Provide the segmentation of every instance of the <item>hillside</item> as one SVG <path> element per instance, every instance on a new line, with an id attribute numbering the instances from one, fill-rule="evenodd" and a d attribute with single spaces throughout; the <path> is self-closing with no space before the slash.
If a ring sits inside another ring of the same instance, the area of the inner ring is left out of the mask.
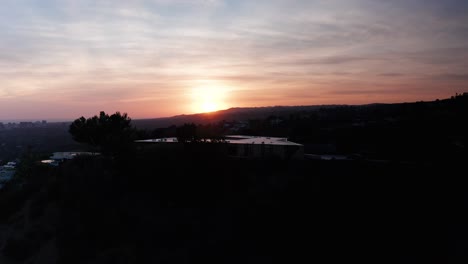
<path id="1" fill-rule="evenodd" d="M 449 159 L 459 159 L 466 154 L 467 129 L 464 123 L 468 116 L 468 93 L 450 98 L 436 101 L 389 104 L 310 106 L 247 108 L 235 108 L 208 114 L 186 115 L 163 119 L 141 120 L 134 120 L 137 128 L 146 128 L 147 132 L 141 134 L 141 138 L 151 138 L 172 137 L 176 136 L 184 123 L 196 123 L 195 136 L 202 138 L 224 136 L 231 134 L 239 134 L 259 136 L 285 137 L 294 142 L 303 144 L 305 148 L 305 153 L 345 155 L 374 159 L 387 160 L 428 162 L 432 160 Z M 151 131 L 151 127 L 164 126 Z"/>
<path id="2" fill-rule="evenodd" d="M 144 119 L 134 119 L 133 124 L 139 129 L 149 129 L 166 128 L 172 126 L 179 126 L 188 123 L 200 124 L 203 125 L 211 123 L 216 123 L 222 121 L 245 121 L 257 119 L 265 119 L 272 116 L 285 118 L 294 115 L 307 115 L 312 113 L 323 112 L 321 113 L 333 112 L 333 109 L 347 109 L 350 113 L 354 111 L 365 111 L 396 112 L 414 107 L 418 108 L 423 107 L 433 107 L 438 105 L 444 107 L 450 104 L 450 100 L 455 98 L 455 97 L 445 99 L 432 101 L 425 101 L 385 104 L 381 103 L 376 103 L 361 105 L 315 105 L 293 106 L 248 107 L 237 107 L 209 113 L 187 114 L 178 115 L 171 117 Z M 462 95 L 458 95 L 458 99 L 460 99 L 468 97 L 467 93 Z"/>
<path id="3" fill-rule="evenodd" d="M 255 161 L 208 158 L 167 152 L 161 153 L 141 153 L 129 159 L 119 160 L 98 157 L 72 160 L 57 168 L 35 168 L 34 172 L 39 179 L 26 185 L 25 189 L 11 189 L 0 193 L 0 201 L 3 209 L 0 219 L 0 228 L 7 230 L 0 242 L 3 246 L 0 256 L 14 263 L 197 263 L 270 263 L 274 260 L 281 262 L 320 262 L 325 258 L 333 262 L 341 262 L 351 257 L 373 262 L 401 262 L 412 259 L 427 263 L 445 263 L 446 258 L 460 258 L 466 260 L 460 252 L 448 252 L 444 250 L 449 242 L 461 247 L 463 242 L 457 240 L 466 225 L 461 221 L 454 221 L 466 207 L 464 200 L 466 180 L 455 173 L 462 165 L 452 164 L 413 165 L 311 160 L 283 162 L 276 160 Z M 455 217 L 443 223 L 442 216 Z"/>
<path id="4" fill-rule="evenodd" d="M 359 158 L 344 160 L 303 159 L 299 160 L 282 160 L 275 157 L 260 159 L 233 158 L 193 147 L 203 143 L 188 143 L 179 148 L 131 148 L 114 155 L 108 154 L 81 157 L 64 162 L 56 167 L 39 163 L 41 156 L 34 150 L 45 151 L 41 144 L 32 145 L 22 157 L 16 177 L 0 191 L 0 263 L 84 263 L 255 263 L 322 262 L 323 257 L 333 262 L 342 262 L 351 258 L 376 262 L 467 263 L 466 249 L 468 233 L 465 212 L 468 207 L 467 179 L 460 172 L 465 170 L 468 154 L 466 150 L 467 138 L 468 94 L 438 101 L 395 104 L 376 104 L 361 106 L 315 106 L 230 109 L 216 113 L 209 119 L 209 114 L 173 117 L 172 121 L 202 120 L 215 123 L 216 118 L 248 119 L 249 126 L 241 132 L 266 135 L 287 135 L 315 153 L 322 144 L 333 145 L 337 153 L 362 154 Z M 47 133 L 24 130 L 32 141 L 47 142 L 53 147 L 54 139 Z M 200 133 L 216 132 L 226 126 L 206 124 L 193 127 Z M 66 146 L 67 141 L 58 133 L 55 147 Z M 10 139 L 17 130 L 1 132 Z M 66 126 L 57 131 L 66 132 Z"/>
<path id="5" fill-rule="evenodd" d="M 261 107 L 244 107 L 246 108 L 239 107 L 222 110 L 210 113 L 203 113 L 188 115 L 179 115 L 171 117 L 148 119 L 137 119 L 133 120 L 133 124 L 138 128 L 143 129 L 150 129 L 163 128 L 175 125 L 176 126 L 182 125 L 185 123 L 206 124 L 219 122 L 223 120 L 230 121 L 245 121 L 251 119 L 262 119 L 272 115 L 279 116 L 285 116 L 299 112 L 306 112 L 321 109 L 327 109 L 342 106 L 344 105 L 313 105 L 309 106 L 283 106 Z"/>

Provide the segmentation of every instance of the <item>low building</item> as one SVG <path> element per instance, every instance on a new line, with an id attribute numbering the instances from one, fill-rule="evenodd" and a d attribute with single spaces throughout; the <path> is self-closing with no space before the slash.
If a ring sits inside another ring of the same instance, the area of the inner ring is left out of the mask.
<path id="1" fill-rule="evenodd" d="M 304 155 L 304 148 L 302 144 L 295 143 L 287 140 L 287 138 L 275 137 L 254 136 L 240 135 L 228 135 L 222 141 L 217 140 L 217 143 L 213 143 L 208 139 L 196 143 L 199 144 L 216 144 L 224 146 L 226 155 L 231 157 L 244 158 L 265 158 L 276 157 L 282 159 L 303 159 Z M 177 138 L 160 138 L 156 139 L 138 140 L 135 142 L 141 145 L 148 145 L 160 149 L 164 147 L 169 148 L 181 148 L 183 143 L 178 142 Z"/>
<path id="2" fill-rule="evenodd" d="M 97 153 L 87 152 L 54 152 L 52 156 L 49 158 L 52 160 L 59 161 L 70 160 L 78 156 L 83 155 L 94 155 Z"/>
<path id="3" fill-rule="evenodd" d="M 82 156 L 99 155 L 99 153 L 85 152 L 54 152 L 52 156 L 50 156 L 50 158 L 46 160 L 41 160 L 41 163 L 53 166 L 57 166 L 62 162 L 66 160 L 70 160 L 76 158 L 74 157 Z"/>
<path id="4" fill-rule="evenodd" d="M 46 159 L 48 160 L 41 160 L 41 163 L 44 164 L 52 166 L 57 166 L 59 165 L 59 161 L 50 159 Z"/>
<path id="5" fill-rule="evenodd" d="M 247 158 L 258 158 L 277 157 L 283 159 L 302 159 L 304 155 L 304 149 L 302 144 L 295 143 L 287 140 L 287 138 L 275 137 L 252 136 L 238 135 L 226 136 L 226 140 L 228 143 L 228 156 Z"/>
<path id="6" fill-rule="evenodd" d="M 5 165 L 1 167 L 4 169 L 12 169 L 12 170 L 16 169 L 17 164 L 15 163 L 17 162 L 9 162 Z"/>

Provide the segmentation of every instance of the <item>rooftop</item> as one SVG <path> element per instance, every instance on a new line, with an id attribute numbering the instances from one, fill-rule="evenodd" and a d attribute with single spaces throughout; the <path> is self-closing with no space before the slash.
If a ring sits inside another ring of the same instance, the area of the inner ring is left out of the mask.
<path id="1" fill-rule="evenodd" d="M 176 137 L 171 137 L 167 138 L 163 138 L 151 139 L 141 140 L 137 140 L 134 142 L 141 143 L 177 143 L 178 141 Z"/>
<path id="2" fill-rule="evenodd" d="M 229 135 L 225 137 L 225 142 L 232 144 L 255 144 L 278 145 L 290 145 L 299 146 L 302 144 L 295 143 L 287 140 L 287 138 L 275 137 L 254 136 L 242 135 Z M 160 138 L 154 139 L 138 140 L 134 142 L 141 143 L 176 143 L 179 141 L 174 136 L 169 138 Z M 206 142 L 210 142 L 209 138 Z"/>
<path id="3" fill-rule="evenodd" d="M 295 143 L 287 140 L 287 138 L 275 137 L 254 136 L 240 135 L 228 135 L 230 136 L 226 136 L 226 140 L 228 143 L 235 144 L 258 144 L 279 145 L 294 145 L 299 146 L 302 144 Z"/>
<path id="4" fill-rule="evenodd" d="M 49 158 L 52 160 L 57 160 L 72 159 L 80 155 L 98 155 L 98 153 L 86 152 L 54 152 L 52 156 Z"/>

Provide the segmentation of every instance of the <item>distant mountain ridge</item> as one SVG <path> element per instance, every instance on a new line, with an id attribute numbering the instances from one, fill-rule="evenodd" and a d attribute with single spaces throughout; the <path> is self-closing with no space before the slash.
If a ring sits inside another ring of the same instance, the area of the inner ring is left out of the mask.
<path id="1" fill-rule="evenodd" d="M 280 106 L 258 107 L 236 107 L 209 113 L 202 113 L 186 115 L 184 114 L 171 117 L 144 119 L 135 119 L 131 121 L 137 128 L 144 129 L 148 129 L 165 128 L 173 125 L 178 126 L 187 123 L 204 124 L 222 121 L 222 120 L 231 121 L 235 120 L 238 121 L 246 121 L 250 119 L 254 119 L 265 118 L 272 115 L 279 116 L 286 116 L 293 113 L 307 111 L 311 111 L 323 108 L 330 108 L 348 106 L 346 105 L 311 105 L 309 106 Z"/>
<path id="2" fill-rule="evenodd" d="M 368 107 L 376 107 L 385 106 L 396 107 L 405 105 L 422 104 L 420 103 L 429 105 L 438 102 L 448 102 L 452 99 L 459 97 L 468 98 L 468 93 L 464 93 L 444 99 L 431 101 L 408 102 L 398 103 L 375 103 L 359 105 L 336 104 L 332 105 L 313 105 L 291 106 L 278 106 L 256 107 L 236 107 L 209 113 L 203 113 L 184 115 L 178 115 L 171 117 L 144 119 L 136 119 L 131 121 L 138 129 L 147 129 L 166 128 L 172 126 L 179 126 L 188 123 L 203 124 L 214 123 L 222 121 L 247 121 L 253 119 L 263 119 L 270 116 L 285 117 L 294 114 L 316 111 L 322 109 L 329 109 L 341 107 L 353 107 L 357 108 Z"/>

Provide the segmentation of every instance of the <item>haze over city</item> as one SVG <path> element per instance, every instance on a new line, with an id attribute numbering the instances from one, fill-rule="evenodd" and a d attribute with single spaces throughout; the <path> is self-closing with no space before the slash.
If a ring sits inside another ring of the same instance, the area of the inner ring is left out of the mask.
<path id="1" fill-rule="evenodd" d="M 0 12 L 0 120 L 40 119 L 56 119 L 71 120 L 80 116 L 90 116 L 102 110 L 108 112 L 120 111 L 129 113 L 132 118 L 148 118 L 213 111 L 233 107 L 285 105 L 346 104 L 387 103 L 438 99 L 466 91 L 468 76 L 468 2 L 461 0 L 440 1 L 436 0 L 394 1 L 355 0 L 343 1 L 276 1 L 170 0 L 136 1 L 16 1 L 4 0 Z"/>

